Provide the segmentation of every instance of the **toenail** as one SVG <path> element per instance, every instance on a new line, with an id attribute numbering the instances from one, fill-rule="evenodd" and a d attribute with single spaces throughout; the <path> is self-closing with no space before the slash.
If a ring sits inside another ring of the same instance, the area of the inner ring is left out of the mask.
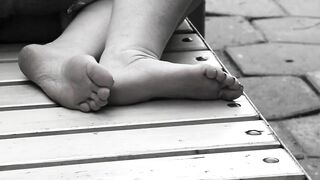
<path id="1" fill-rule="evenodd" d="M 234 76 L 232 77 L 234 84 L 236 82 L 236 78 Z"/>
<path id="2" fill-rule="evenodd" d="M 224 72 L 224 79 L 228 78 L 227 77 L 227 73 Z"/>

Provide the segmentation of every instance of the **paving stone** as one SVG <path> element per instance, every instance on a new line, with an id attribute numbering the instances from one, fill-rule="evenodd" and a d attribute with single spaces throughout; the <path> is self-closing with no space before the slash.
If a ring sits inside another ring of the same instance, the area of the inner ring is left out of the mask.
<path id="1" fill-rule="evenodd" d="M 270 19 L 256 20 L 252 23 L 263 32 L 268 40 L 274 42 L 290 42 L 307 43 L 311 43 L 320 44 L 320 18 L 308 18 L 290 17 L 285 18 L 280 18 Z"/>
<path id="2" fill-rule="evenodd" d="M 320 158 L 311 158 L 302 160 L 299 161 L 300 163 L 307 172 L 310 177 L 314 180 L 320 180 Z"/>
<path id="3" fill-rule="evenodd" d="M 277 1 L 290 15 L 299 16 L 320 17 L 320 1 L 318 0 L 277 0 Z"/>
<path id="4" fill-rule="evenodd" d="M 234 15 L 238 15 L 248 17 L 256 17 L 254 18 L 263 17 L 270 17 L 281 16 L 285 15 L 285 14 L 280 7 L 271 0 L 258 0 L 260 1 L 254 0 L 207 0 L 206 3 L 206 12 L 209 14 L 213 14 Z"/>
<path id="5" fill-rule="evenodd" d="M 245 91 L 253 102 L 258 108 L 267 120 L 282 119 L 299 115 L 314 111 L 320 109 L 320 100 L 316 94 L 304 81 L 297 77 L 285 76 L 275 76 L 273 77 L 260 77 L 240 78 L 240 80 L 243 84 L 245 88 Z"/>
<path id="6" fill-rule="evenodd" d="M 259 44 L 237 47 L 229 47 L 226 49 L 227 53 L 231 56 L 235 63 L 241 70 L 243 74 L 248 75 L 303 75 L 308 72 L 312 71 L 316 71 L 320 69 L 320 46 L 316 45 L 289 44 L 278 43 L 268 43 L 264 44 Z"/>
<path id="7" fill-rule="evenodd" d="M 315 88 L 320 95 L 320 71 L 316 71 L 314 72 L 310 72 L 306 74 L 307 79 Z M 317 69 L 320 69 L 320 66 L 318 66 L 319 68 Z"/>
<path id="8" fill-rule="evenodd" d="M 284 126 L 289 130 L 294 137 L 303 148 L 303 149 L 307 154 L 309 156 L 315 156 L 320 157 L 320 114 L 317 115 L 309 116 L 298 118 L 290 119 L 283 122 Z"/>
<path id="9" fill-rule="evenodd" d="M 272 128 L 276 133 L 281 140 L 295 157 L 297 159 L 304 159 L 305 155 L 305 153 L 299 143 L 298 143 L 290 132 L 282 122 L 283 121 L 272 121 L 270 122 L 269 122 Z"/>
<path id="10" fill-rule="evenodd" d="M 206 20 L 206 39 L 207 41 L 213 49 L 221 49 L 226 46 L 243 45 L 241 44 L 255 43 L 259 42 L 264 41 L 264 39 L 261 33 L 253 28 L 248 21 L 241 17 L 237 17 L 208 17 Z"/>

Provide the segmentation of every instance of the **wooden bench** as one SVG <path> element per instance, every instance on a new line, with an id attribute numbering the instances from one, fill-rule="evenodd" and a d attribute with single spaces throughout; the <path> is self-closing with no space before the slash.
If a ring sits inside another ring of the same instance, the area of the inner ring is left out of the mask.
<path id="1" fill-rule="evenodd" d="M 283 179 L 298 180 L 309 179 L 305 172 L 276 135 L 246 95 L 232 101 L 157 100 L 129 106 L 113 107 L 109 106 L 96 113 L 83 113 L 66 109 L 58 106 L 48 98 L 19 71 L 17 63 L 17 54 L 22 45 L 0 45 L 0 172 L 0 180 L 12 179 L 118 179 L 122 180 L 137 179 L 267 179 Z M 162 59 L 176 63 L 208 63 L 218 67 L 224 67 L 202 38 L 188 21 L 184 21 L 176 31 L 169 43 Z"/>

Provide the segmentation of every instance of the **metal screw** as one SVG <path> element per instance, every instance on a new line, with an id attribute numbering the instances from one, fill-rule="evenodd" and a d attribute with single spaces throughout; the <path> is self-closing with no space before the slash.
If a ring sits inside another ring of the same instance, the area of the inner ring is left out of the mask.
<path id="1" fill-rule="evenodd" d="M 234 107 L 241 107 L 241 105 L 237 103 L 230 103 L 226 105 L 233 108 Z"/>
<path id="2" fill-rule="evenodd" d="M 293 63 L 295 61 L 291 59 L 288 59 L 284 61 L 287 63 Z"/>
<path id="3" fill-rule="evenodd" d="M 200 56 L 199 56 L 195 58 L 197 61 L 204 61 L 208 60 L 208 57 Z"/>
<path id="4" fill-rule="evenodd" d="M 185 42 L 192 42 L 194 40 L 190 37 L 186 37 L 188 38 L 183 38 L 182 41 Z"/>
<path id="5" fill-rule="evenodd" d="M 268 158 L 264 158 L 263 161 L 267 163 L 278 163 L 279 161 L 279 159 L 278 158 L 270 157 L 266 157 Z"/>
<path id="6" fill-rule="evenodd" d="M 249 130 L 245 132 L 246 134 L 251 135 L 261 135 L 263 131 L 255 130 Z"/>

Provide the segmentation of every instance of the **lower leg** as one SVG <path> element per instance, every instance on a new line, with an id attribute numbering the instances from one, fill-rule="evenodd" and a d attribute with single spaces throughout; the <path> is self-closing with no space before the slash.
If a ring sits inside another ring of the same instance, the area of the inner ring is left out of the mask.
<path id="1" fill-rule="evenodd" d="M 113 79 L 107 70 L 102 66 L 97 63 L 94 57 L 98 58 L 104 48 L 107 28 L 111 13 L 112 7 L 112 1 L 100 0 L 90 5 L 80 12 L 63 33 L 63 34 L 54 41 L 45 45 L 30 45 L 26 47 L 20 52 L 19 63 L 21 69 L 29 79 L 33 81 L 43 89 L 48 96 L 58 103 L 66 107 L 74 109 L 79 109 L 83 111 L 96 110 L 107 103 L 107 99 L 109 95 L 109 89 L 113 83 Z"/>
<path id="2" fill-rule="evenodd" d="M 135 1 L 125 0 L 117 0 L 114 4 L 114 8 L 107 38 L 106 47 L 101 58 L 100 63 L 108 69 L 114 77 L 115 83 L 111 91 L 110 102 L 114 104 L 129 104 L 148 100 L 156 97 L 179 98 L 206 99 L 215 99 L 220 98 L 233 99 L 238 97 L 243 93 L 237 80 L 219 70 L 209 66 L 199 66 L 175 64 L 167 62 L 159 61 L 162 52 L 169 39 L 177 26 L 186 16 L 192 5 L 197 4 L 199 1 L 185 0 L 161 0 L 139 0 Z M 231 92 L 226 94 L 219 90 L 226 86 Z M 227 78 L 229 85 L 223 84 Z"/>

